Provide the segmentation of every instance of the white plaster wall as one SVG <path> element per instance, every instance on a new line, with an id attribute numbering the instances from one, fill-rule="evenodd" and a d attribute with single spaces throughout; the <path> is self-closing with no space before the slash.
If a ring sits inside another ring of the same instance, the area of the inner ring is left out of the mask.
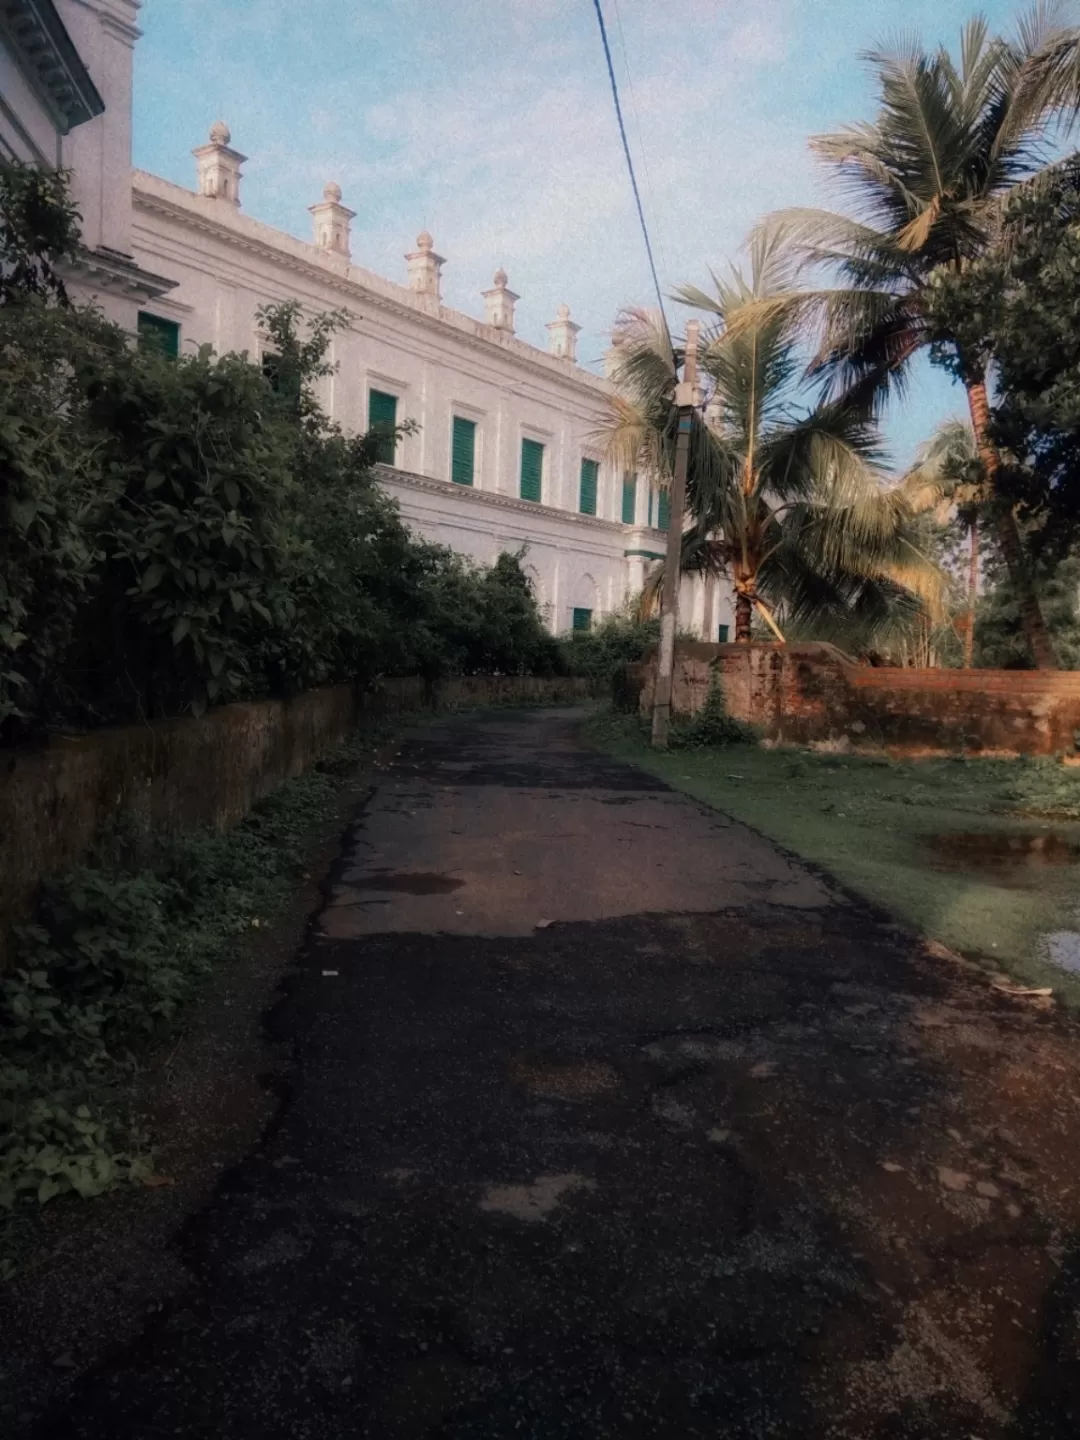
<path id="1" fill-rule="evenodd" d="M 639 482 L 634 527 L 621 523 L 622 476 L 603 460 L 594 438 L 605 422 L 609 382 L 419 294 L 254 220 L 232 205 L 130 169 L 133 54 L 141 0 L 56 0 L 59 11 L 106 105 L 105 112 L 59 140 L 7 53 L 0 49 L 0 95 L 10 97 L 15 126 L 0 112 L 0 147 L 46 164 L 56 160 L 74 170 L 74 197 L 82 215 L 84 243 L 89 250 L 131 257 L 139 267 L 178 283 L 145 307 L 179 324 L 185 350 L 209 343 L 217 352 L 246 351 L 257 360 L 266 346 L 255 313 L 265 303 L 296 298 L 310 314 L 345 307 L 352 317 L 332 346 L 338 372 L 324 383 L 324 404 L 349 431 L 367 429 L 367 394 L 372 386 L 397 394 L 399 421 L 415 420 L 417 430 L 399 440 L 395 472 L 383 474 L 406 519 L 423 535 L 490 564 L 502 551 L 527 547 L 526 565 L 556 631 L 568 628 L 573 607 L 589 607 L 597 618 L 623 606 L 628 593 L 638 590 L 651 562 L 626 551 L 662 551 L 665 538 L 647 527 L 648 486 Z M 134 331 L 137 311 L 140 281 L 89 267 L 70 285 L 76 296 L 98 302 L 108 317 Z M 478 424 L 474 489 L 450 483 L 452 417 L 461 414 Z M 521 442 L 527 437 L 544 444 L 541 505 L 519 500 Z M 710 629 L 715 618 L 698 582 L 684 582 L 683 624 Z M 600 460 L 596 517 L 578 515 L 581 458 Z"/>
<path id="2" fill-rule="evenodd" d="M 105 104 L 105 112 L 72 130 L 62 141 L 62 163 L 74 170 L 73 195 L 83 218 L 82 236 L 84 244 L 92 249 L 102 246 L 126 255 L 131 253 L 131 161 L 133 48 L 139 33 L 135 24 L 142 0 L 56 0 L 58 11 Z"/>
<path id="3" fill-rule="evenodd" d="M 629 592 L 640 588 L 644 563 L 626 555 L 628 548 L 662 552 L 666 538 L 647 526 L 647 485 L 639 483 L 634 528 L 621 523 L 622 478 L 598 450 L 595 437 L 607 417 L 608 382 L 458 312 L 256 221 L 231 205 L 136 171 L 132 232 L 133 255 L 141 266 L 176 279 L 176 288 L 147 308 L 180 323 L 183 349 L 209 343 L 218 351 L 247 351 L 256 359 L 266 347 L 255 314 L 265 303 L 296 298 L 309 314 L 345 308 L 351 320 L 332 342 L 337 372 L 325 385 L 324 402 L 335 419 L 351 431 L 367 429 L 370 387 L 397 395 L 399 421 L 415 420 L 416 431 L 399 439 L 394 470 L 382 470 L 380 479 L 416 532 L 485 563 L 523 546 L 539 599 L 557 633 L 569 628 L 574 606 L 590 608 L 597 619 L 622 607 Z M 477 422 L 474 488 L 455 486 L 450 482 L 452 417 L 458 413 Z M 519 499 L 521 441 L 527 436 L 545 445 L 541 505 Z M 581 458 L 600 460 L 596 517 L 578 515 Z M 685 582 L 684 626 L 706 620 L 700 582 Z"/>
<path id="4" fill-rule="evenodd" d="M 35 94 L 14 56 L 0 35 L 0 156 L 40 165 L 55 166 L 59 153 L 59 132 L 54 122 Z"/>
<path id="5" fill-rule="evenodd" d="M 133 243 L 138 264 L 176 278 L 176 288 L 148 308 L 180 323 L 183 349 L 210 342 L 219 352 L 238 349 L 257 357 L 265 346 L 255 314 L 267 302 L 296 297 L 310 313 L 345 307 L 351 323 L 334 339 L 332 357 L 338 367 L 323 397 L 334 417 L 349 430 L 365 430 L 370 387 L 397 394 L 399 421 L 414 420 L 419 428 L 399 441 L 395 472 L 383 471 L 383 482 L 417 532 L 485 563 L 525 545 L 540 599 L 557 631 L 569 627 L 572 606 L 587 604 L 599 617 L 623 605 L 630 574 L 624 555 L 628 530 L 621 523 L 621 481 L 601 462 L 597 517 L 578 516 L 581 458 L 600 458 L 593 435 L 604 421 L 607 383 L 517 341 L 493 335 L 480 323 L 446 310 L 435 313 L 404 288 L 339 263 L 236 212 L 235 208 L 140 174 L 136 178 Z M 457 413 L 478 424 L 474 489 L 450 484 L 452 418 Z M 539 439 L 545 447 L 541 506 L 519 500 L 521 438 Z"/>
<path id="6" fill-rule="evenodd" d="M 569 628 L 574 605 L 593 609 L 597 618 L 620 606 L 626 593 L 627 573 L 622 526 L 505 497 L 493 498 L 475 490 L 431 481 L 426 477 L 383 468 L 378 474 L 387 493 L 399 503 L 404 519 L 422 535 L 490 565 L 503 552 L 526 551 L 522 561 L 533 579 L 538 601 L 546 609 L 551 627 L 559 633 Z"/>

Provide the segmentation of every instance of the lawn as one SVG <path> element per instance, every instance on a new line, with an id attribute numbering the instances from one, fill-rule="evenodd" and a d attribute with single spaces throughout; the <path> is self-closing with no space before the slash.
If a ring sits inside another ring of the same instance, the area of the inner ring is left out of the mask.
<path id="1" fill-rule="evenodd" d="M 837 877 L 852 890 L 885 907 L 923 933 L 972 958 L 989 962 L 1027 985 L 1051 985 L 1071 1003 L 1080 1005 L 1080 976 L 1047 961 L 1042 936 L 1080 927 L 1080 771 L 1051 760 L 934 759 L 911 761 L 740 745 L 716 749 L 651 752 L 636 718 L 602 711 L 589 722 L 591 742 L 638 765 L 697 799 L 744 822 Z"/>

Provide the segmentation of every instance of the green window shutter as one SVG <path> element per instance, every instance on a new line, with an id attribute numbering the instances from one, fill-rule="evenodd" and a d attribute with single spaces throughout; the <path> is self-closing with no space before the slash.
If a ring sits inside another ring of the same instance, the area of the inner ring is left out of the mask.
<path id="1" fill-rule="evenodd" d="M 140 346 L 153 346 L 160 349 L 171 358 L 178 358 L 180 346 L 180 327 L 178 323 L 140 310 L 137 319 L 137 333 Z"/>
<path id="2" fill-rule="evenodd" d="M 451 477 L 454 483 L 469 486 L 474 484 L 475 447 L 476 427 L 475 422 L 456 415 L 453 419 Z"/>
<path id="3" fill-rule="evenodd" d="M 657 511 L 657 528 L 665 531 L 670 527 L 671 513 L 670 491 L 666 490 L 659 491 Z"/>
<path id="4" fill-rule="evenodd" d="M 538 442 L 523 438 L 521 452 L 520 497 L 524 499 L 537 502 L 541 501 L 544 446 Z"/>
<path id="5" fill-rule="evenodd" d="M 622 523 L 631 525 L 635 523 L 636 505 L 636 494 L 637 478 L 635 473 L 627 472 L 623 477 L 622 500 Z"/>
<path id="6" fill-rule="evenodd" d="M 718 643 L 723 644 L 729 643 L 729 624 L 720 624 L 718 627 Z"/>
<path id="7" fill-rule="evenodd" d="M 397 396 L 373 389 L 369 389 L 368 432 L 376 432 L 378 436 L 376 458 L 379 462 L 390 465 L 395 464 L 396 444 L 396 436 L 394 430 L 397 423 Z"/>
<path id="8" fill-rule="evenodd" d="M 595 460 L 583 458 L 581 462 L 580 479 L 579 506 L 580 514 L 595 515 L 597 507 L 598 480 L 599 464 Z"/>
<path id="9" fill-rule="evenodd" d="M 579 632 L 590 631 L 592 623 L 592 610 L 588 608 L 579 608 L 575 607 L 572 611 L 572 632 Z"/>

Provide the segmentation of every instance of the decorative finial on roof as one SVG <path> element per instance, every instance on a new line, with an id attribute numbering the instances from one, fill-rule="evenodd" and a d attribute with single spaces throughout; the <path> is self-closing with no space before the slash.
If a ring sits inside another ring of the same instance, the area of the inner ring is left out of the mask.
<path id="1" fill-rule="evenodd" d="M 416 294 L 427 297 L 425 303 L 437 308 L 441 298 L 441 269 L 446 260 L 435 252 L 433 236 L 424 228 L 416 238 L 416 250 L 406 255 L 409 288 Z"/>
<path id="2" fill-rule="evenodd" d="M 508 277 L 505 269 L 500 266 L 494 276 L 494 288 L 482 292 L 485 304 L 485 313 L 486 323 L 495 329 L 513 335 L 514 325 L 514 307 L 519 296 L 508 288 Z"/>
<path id="3" fill-rule="evenodd" d="M 549 336 L 549 350 L 553 355 L 576 363 L 577 336 L 582 328 L 570 318 L 571 313 L 569 305 L 564 302 L 558 306 L 556 320 L 546 326 Z"/>
<path id="4" fill-rule="evenodd" d="M 198 192 L 208 198 L 224 200 L 239 208 L 240 200 L 241 168 L 246 158 L 231 148 L 231 132 L 226 124 L 219 120 L 212 125 L 209 134 L 209 143 L 197 147 L 193 152 L 198 164 Z"/>
<path id="5" fill-rule="evenodd" d="M 348 261 L 350 255 L 350 229 L 355 213 L 342 204 L 342 189 L 336 182 L 330 181 L 323 188 L 323 199 L 319 204 L 308 207 L 313 217 L 313 238 L 315 246 L 320 250 L 342 256 Z"/>

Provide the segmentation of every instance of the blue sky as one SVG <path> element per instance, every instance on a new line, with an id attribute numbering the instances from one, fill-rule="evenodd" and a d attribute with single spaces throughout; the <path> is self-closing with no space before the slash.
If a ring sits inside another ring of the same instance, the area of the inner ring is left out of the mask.
<path id="1" fill-rule="evenodd" d="M 146 0 L 136 61 L 134 163 L 185 186 L 194 184 L 191 151 L 220 117 L 231 126 L 234 145 L 245 154 L 244 211 L 303 238 L 311 232 L 307 210 L 332 178 L 353 210 L 353 260 L 392 279 L 405 280 L 404 253 L 425 226 L 448 261 L 443 291 L 448 304 L 481 315 L 480 292 L 502 264 L 520 296 L 518 334 L 539 345 L 562 300 L 582 326 L 580 359 L 598 361 L 619 306 L 650 302 L 651 284 L 621 153 L 591 0 L 204 0 Z M 737 259 L 748 228 L 760 214 L 783 205 L 828 202 L 805 140 L 811 134 L 872 115 L 872 93 L 857 52 L 904 29 L 952 42 L 973 7 L 952 0 L 603 0 L 634 153 L 665 292 L 681 282 L 708 283 L 708 272 Z M 896 460 L 903 462 L 940 417 L 961 408 L 947 378 L 923 367 L 903 409 L 890 416 L 886 430 Z M 1009 27 L 1018 7 L 995 0 L 981 8 L 1001 28 Z M 669 307 L 680 327 L 686 311 Z"/>

